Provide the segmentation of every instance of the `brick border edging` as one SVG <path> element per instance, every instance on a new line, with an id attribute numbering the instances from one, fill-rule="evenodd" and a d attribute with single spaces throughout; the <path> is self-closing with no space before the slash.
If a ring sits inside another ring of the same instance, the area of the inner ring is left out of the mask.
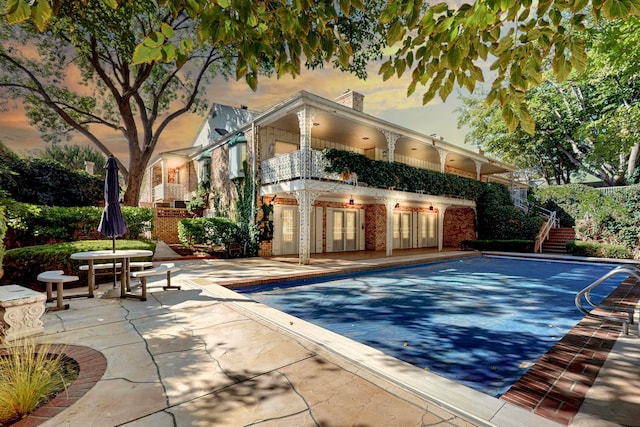
<path id="1" fill-rule="evenodd" d="M 570 423 L 584 401 L 587 392 L 594 383 L 602 367 L 622 330 L 622 326 L 591 317 L 585 317 L 531 367 L 500 399 L 521 407 L 543 417 L 565 425 Z M 640 284 L 629 277 L 607 297 L 603 304 L 628 308 L 633 308 L 640 299 Z"/>
<path id="2" fill-rule="evenodd" d="M 19 427 L 28 427 L 37 426 L 55 417 L 80 399 L 101 379 L 107 367 L 107 361 L 104 355 L 100 352 L 89 347 L 59 344 L 52 344 L 49 353 L 55 354 L 64 353 L 65 356 L 74 360 L 79 364 L 79 374 L 77 378 L 66 390 L 61 392 L 51 400 L 23 419 L 12 425 Z"/>

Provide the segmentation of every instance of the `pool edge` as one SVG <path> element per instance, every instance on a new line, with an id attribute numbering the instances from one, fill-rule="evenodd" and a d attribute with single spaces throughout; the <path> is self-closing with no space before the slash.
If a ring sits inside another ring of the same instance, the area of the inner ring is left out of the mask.
<path id="1" fill-rule="evenodd" d="M 253 300 L 221 285 L 207 285 L 204 290 L 222 301 L 233 305 L 248 314 L 316 347 L 321 350 L 363 369 L 380 380 L 388 382 L 453 413 L 470 422 L 483 426 L 498 426 L 502 427 L 521 426 L 557 426 L 561 424 L 535 414 L 509 402 L 490 396 L 438 375 L 421 369 L 365 345 Z"/>

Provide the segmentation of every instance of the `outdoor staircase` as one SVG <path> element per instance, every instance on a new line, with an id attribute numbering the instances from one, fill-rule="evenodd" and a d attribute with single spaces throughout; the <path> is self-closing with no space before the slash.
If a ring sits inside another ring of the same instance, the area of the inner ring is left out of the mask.
<path id="1" fill-rule="evenodd" d="M 542 252 L 545 253 L 566 254 L 566 242 L 575 240 L 575 228 L 553 228 L 549 230 L 549 235 L 548 239 L 543 242 L 542 247 Z"/>

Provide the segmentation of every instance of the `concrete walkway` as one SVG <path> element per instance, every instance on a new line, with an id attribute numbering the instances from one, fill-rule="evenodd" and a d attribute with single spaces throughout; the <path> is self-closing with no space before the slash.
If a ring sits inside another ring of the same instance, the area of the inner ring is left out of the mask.
<path id="1" fill-rule="evenodd" d="M 458 253 L 433 253 L 378 259 L 334 260 L 327 258 L 303 267 L 290 259 L 193 260 L 176 262 L 180 270 L 173 275 L 173 283 L 181 285 L 183 290 L 162 291 L 163 279 L 149 281 L 150 298 L 144 302 L 132 299 L 120 299 L 110 285 L 100 285 L 96 299 L 70 299 L 70 310 L 46 313 L 43 342 L 65 344 L 77 351 L 87 347 L 100 357 L 87 356 L 81 363 L 81 374 L 101 369 L 105 373 L 80 381 L 90 385 L 76 395 L 56 400 L 23 421 L 18 425 L 77 426 L 240 426 L 253 425 L 276 426 L 405 426 L 446 425 L 552 426 L 557 424 L 521 409 L 386 356 L 376 351 L 247 299 L 221 286 L 226 283 L 286 276 L 325 274 L 330 271 L 362 269 L 387 263 L 408 263 L 464 254 Z M 597 411 L 591 411 L 589 425 L 601 425 Z"/>

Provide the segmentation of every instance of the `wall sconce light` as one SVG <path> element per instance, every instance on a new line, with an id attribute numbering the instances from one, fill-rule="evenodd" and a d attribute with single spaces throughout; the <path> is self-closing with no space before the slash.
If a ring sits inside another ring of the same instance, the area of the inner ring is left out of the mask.
<path id="1" fill-rule="evenodd" d="M 351 196 L 349 200 L 349 205 L 354 205 L 354 200 L 352 196 Z"/>
<path id="2" fill-rule="evenodd" d="M 430 211 L 433 211 L 434 209 L 433 205 L 430 205 L 429 208 Z"/>
<path id="3" fill-rule="evenodd" d="M 399 203 L 396 203 L 394 207 L 395 208 L 399 208 L 400 204 L 399 206 Z"/>
<path id="4" fill-rule="evenodd" d="M 387 158 L 385 157 L 387 157 L 387 152 L 385 149 L 382 153 L 383 157 Z"/>

